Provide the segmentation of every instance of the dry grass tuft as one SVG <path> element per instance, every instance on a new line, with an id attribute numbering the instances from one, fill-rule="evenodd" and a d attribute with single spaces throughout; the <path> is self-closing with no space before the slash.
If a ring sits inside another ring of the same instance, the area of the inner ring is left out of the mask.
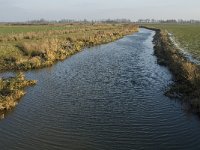
<path id="1" fill-rule="evenodd" d="M 18 101 L 25 93 L 24 88 L 28 86 L 30 86 L 36 84 L 36 81 L 34 80 L 26 80 L 24 74 L 22 73 L 18 73 L 16 77 L 13 77 L 5 79 L 0 78 L 0 111 L 8 110 L 12 108 L 17 105 Z"/>

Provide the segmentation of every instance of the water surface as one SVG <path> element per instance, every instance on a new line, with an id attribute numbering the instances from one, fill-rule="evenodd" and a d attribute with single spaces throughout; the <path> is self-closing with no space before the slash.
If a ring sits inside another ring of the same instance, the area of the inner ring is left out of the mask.
<path id="1" fill-rule="evenodd" d="M 196 116 L 189 115 L 182 110 L 180 104 L 168 98 L 163 95 L 165 89 L 171 81 L 171 75 L 167 69 L 156 64 L 156 59 L 153 55 L 153 46 L 152 41 L 154 32 L 146 29 L 142 29 L 137 33 L 123 38 L 115 42 L 87 49 L 71 57 L 63 62 L 58 63 L 52 67 L 40 70 L 27 72 L 27 77 L 31 79 L 37 79 L 39 83 L 35 86 L 27 89 L 27 93 L 20 103 L 4 120 L 0 121 L 0 149 L 3 150 L 108 150 L 144 150 L 167 149 L 196 150 L 200 149 L 200 123 Z"/>

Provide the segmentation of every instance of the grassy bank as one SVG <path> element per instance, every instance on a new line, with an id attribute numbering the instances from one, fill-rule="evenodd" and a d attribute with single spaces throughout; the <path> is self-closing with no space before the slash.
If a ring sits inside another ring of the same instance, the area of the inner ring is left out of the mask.
<path id="1" fill-rule="evenodd" d="M 0 70 L 24 70 L 40 68 L 52 65 L 56 61 L 65 59 L 71 55 L 80 51 L 85 47 L 88 47 L 96 45 L 110 42 L 118 39 L 126 35 L 131 34 L 137 31 L 137 26 L 133 25 L 117 24 L 114 25 L 110 24 L 94 24 L 96 25 L 88 24 L 75 24 L 71 25 L 35 25 L 11 26 L 0 26 Z"/>
<path id="2" fill-rule="evenodd" d="M 197 65 L 189 61 L 181 54 L 179 50 L 170 39 L 169 35 L 167 31 L 162 29 L 157 29 L 153 28 L 156 32 L 156 34 L 154 38 L 155 48 L 155 54 L 158 58 L 158 62 L 159 64 L 167 66 L 173 74 L 174 76 L 175 82 L 166 93 L 167 96 L 172 97 L 180 98 L 190 106 L 191 110 L 195 112 L 196 113 L 200 114 L 200 67 Z"/>
<path id="3" fill-rule="evenodd" d="M 12 77 L 3 79 L 1 77 L 0 82 L 0 115 L 1 115 L 6 111 L 11 109 L 17 105 L 18 101 L 21 97 L 25 95 L 25 90 L 24 92 L 25 87 L 27 87 L 36 84 L 36 81 L 34 80 L 26 80 L 23 73 L 18 73 L 16 77 Z"/>

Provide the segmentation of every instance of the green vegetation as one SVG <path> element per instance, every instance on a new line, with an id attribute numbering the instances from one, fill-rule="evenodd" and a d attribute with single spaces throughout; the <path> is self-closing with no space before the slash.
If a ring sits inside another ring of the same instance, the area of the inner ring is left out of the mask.
<path id="1" fill-rule="evenodd" d="M 40 31 L 46 32 L 52 30 L 64 30 L 74 28 L 74 26 L 72 25 L 52 25 L 54 24 L 50 25 L 14 25 L 10 24 L 12 25 L 1 25 L 0 27 L 0 31 L 1 35 L 16 34 L 22 33 L 35 32 L 42 32 Z"/>
<path id="2" fill-rule="evenodd" d="M 164 30 L 165 30 L 170 33 L 172 33 L 175 38 L 175 41 L 179 44 L 181 48 L 183 48 L 193 55 L 193 56 L 199 60 L 200 60 L 200 24 L 153 24 L 151 25 L 146 25 L 149 27 L 153 27 L 158 28 Z"/>
<path id="3" fill-rule="evenodd" d="M 71 25 L 24 25 L 18 26 L 14 25 L 4 26 L 6 25 L 0 26 L 0 70 L 23 70 L 39 68 L 47 66 L 52 65 L 55 61 L 62 60 L 86 47 L 92 46 L 113 41 L 122 37 L 125 35 L 130 34 L 137 31 L 137 26 L 133 25 L 117 24 L 114 25 L 110 24 L 75 24 Z"/>
<path id="4" fill-rule="evenodd" d="M 28 86 L 36 84 L 36 81 L 34 80 L 26 80 L 24 74 L 22 73 L 18 73 L 16 77 L 12 77 L 4 79 L 1 78 L 0 81 L 0 115 L 5 111 L 10 109 L 17 105 L 18 101 L 25 93 L 24 88 Z"/>

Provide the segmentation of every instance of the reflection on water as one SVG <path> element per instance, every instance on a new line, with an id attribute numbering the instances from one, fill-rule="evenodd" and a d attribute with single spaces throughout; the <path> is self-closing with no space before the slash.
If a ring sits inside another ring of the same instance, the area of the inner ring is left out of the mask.
<path id="1" fill-rule="evenodd" d="M 5 119 L 0 122 L 0 150 L 36 150 L 41 149 L 56 150 L 95 150 L 111 150 L 158 149 L 191 149 L 195 150 L 200 148 L 200 126 L 199 122 L 195 116 L 189 116 L 181 110 L 181 106 L 163 95 L 163 91 L 171 81 L 171 76 L 167 69 L 156 64 L 156 59 L 153 55 L 153 49 L 152 40 L 154 32 L 142 28 L 140 32 L 112 43 L 88 49 L 50 68 L 34 71 L 27 72 L 27 78 L 38 80 L 38 84 L 27 89 L 27 95 L 23 98 L 18 106 Z"/>

